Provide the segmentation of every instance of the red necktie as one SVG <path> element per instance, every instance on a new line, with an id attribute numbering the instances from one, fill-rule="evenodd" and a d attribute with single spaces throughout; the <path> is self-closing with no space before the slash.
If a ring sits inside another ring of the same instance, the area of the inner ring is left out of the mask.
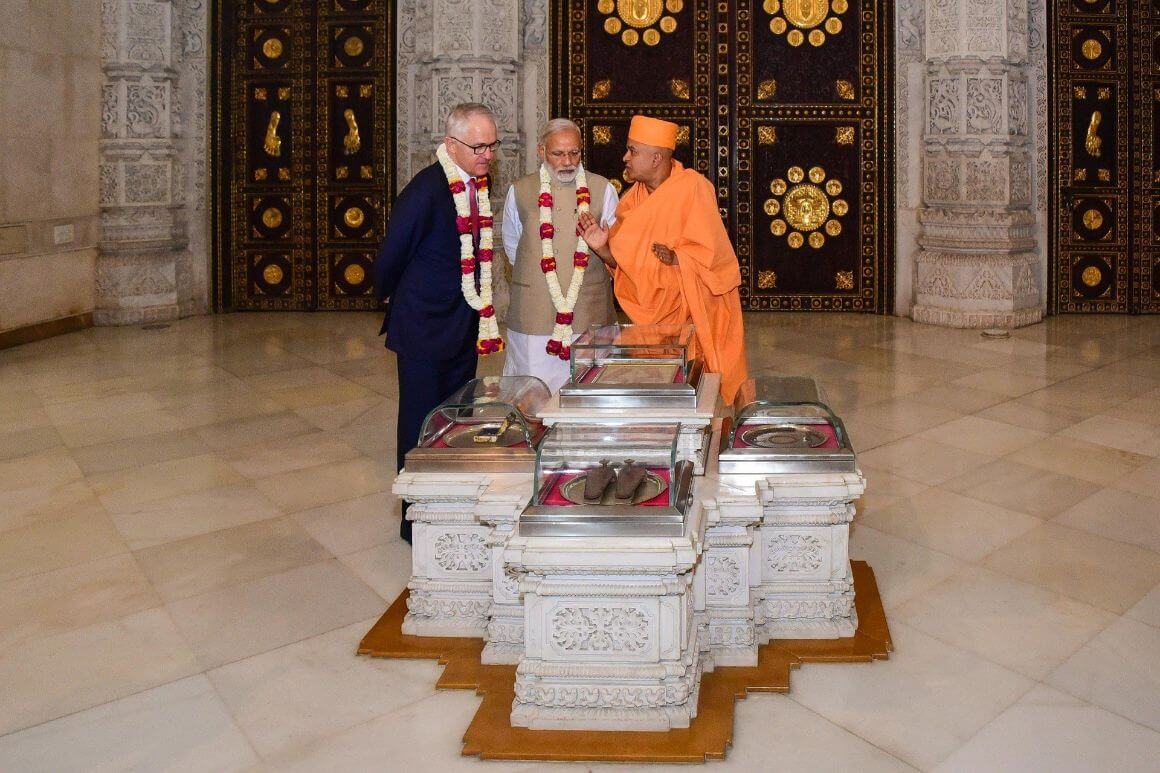
<path id="1" fill-rule="evenodd" d="M 480 231 L 478 206 L 475 179 L 469 177 L 467 186 L 468 190 L 470 209 L 470 213 L 474 247 L 478 250 Z"/>

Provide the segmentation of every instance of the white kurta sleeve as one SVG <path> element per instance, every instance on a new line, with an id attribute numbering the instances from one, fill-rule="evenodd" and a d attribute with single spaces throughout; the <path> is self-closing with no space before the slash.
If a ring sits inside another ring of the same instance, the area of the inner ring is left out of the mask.
<path id="1" fill-rule="evenodd" d="M 619 202 L 619 197 L 614 187 L 608 184 L 605 188 L 605 192 L 602 213 L 602 218 L 600 224 L 601 228 L 607 228 L 616 222 L 615 212 Z"/>
<path id="2" fill-rule="evenodd" d="M 505 253 L 510 264 L 514 265 L 519 241 L 522 234 L 522 227 L 516 202 L 514 184 L 508 190 L 503 211 L 502 230 L 502 240 Z"/>

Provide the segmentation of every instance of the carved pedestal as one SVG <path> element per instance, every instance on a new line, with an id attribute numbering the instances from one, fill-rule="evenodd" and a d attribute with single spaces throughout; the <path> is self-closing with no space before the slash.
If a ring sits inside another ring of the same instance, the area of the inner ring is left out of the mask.
<path id="1" fill-rule="evenodd" d="M 706 612 L 708 636 L 707 642 L 711 665 L 732 666 L 754 666 L 757 662 L 757 637 L 751 579 L 751 559 L 756 530 L 761 521 L 762 511 L 755 496 L 719 494 L 704 500 L 707 524 L 704 557 L 696 573 L 697 608 Z"/>
<path id="2" fill-rule="evenodd" d="M 413 521 L 412 574 L 409 584 L 408 612 L 403 622 L 403 634 L 424 636 L 486 636 L 493 602 L 493 583 L 497 556 L 494 521 L 512 518 L 525 506 L 530 495 L 531 481 L 527 474 L 466 474 L 409 473 L 404 470 L 397 478 L 393 488 L 395 493 L 412 504 L 406 516 Z"/>
<path id="3" fill-rule="evenodd" d="M 699 559 L 704 526 L 701 508 L 694 503 L 686 536 L 678 538 L 638 537 L 564 538 L 513 536 L 504 552 L 505 561 L 526 575 L 520 583 L 525 605 L 524 651 L 518 666 L 511 720 L 512 726 L 545 729 L 660 731 L 687 726 L 696 713 L 705 630 L 704 619 L 694 613 L 693 570 Z"/>
<path id="4" fill-rule="evenodd" d="M 865 481 L 860 473 L 800 473 L 769 476 L 757 482 L 757 496 L 762 508 L 761 523 L 751 548 L 751 577 L 755 579 L 753 591 L 756 633 L 760 644 L 773 639 L 836 638 L 853 636 L 857 627 L 853 583 L 848 552 L 849 526 L 855 511 L 853 502 L 865 490 Z"/>

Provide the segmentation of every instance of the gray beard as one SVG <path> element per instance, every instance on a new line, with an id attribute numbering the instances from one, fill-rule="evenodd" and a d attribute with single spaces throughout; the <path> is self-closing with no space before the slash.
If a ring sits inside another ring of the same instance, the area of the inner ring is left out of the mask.
<path id="1" fill-rule="evenodd" d="M 578 169 L 568 173 L 563 173 L 553 169 L 549 169 L 550 177 L 557 183 L 565 185 L 571 184 L 575 182 Z"/>

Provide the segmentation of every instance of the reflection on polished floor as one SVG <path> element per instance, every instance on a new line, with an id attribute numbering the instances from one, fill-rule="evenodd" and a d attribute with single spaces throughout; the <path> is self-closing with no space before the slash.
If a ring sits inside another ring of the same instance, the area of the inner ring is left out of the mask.
<path id="1" fill-rule="evenodd" d="M 619 770 L 630 766 L 487 763 L 458 757 L 459 739 L 479 700 L 468 692 L 435 692 L 433 662 L 357 659 L 354 647 L 409 577 L 408 549 L 398 541 L 393 497 L 394 369 L 371 314 L 257 314 L 191 318 L 160 329 L 98 328 L 0 352 L 0 769 L 7 770 L 516 770 Z M 789 696 L 755 695 L 738 706 L 734 749 L 709 770 L 1153 770 L 1160 755 L 1160 371 L 1160 318 L 1059 316 L 1000 340 L 883 317 L 837 315 L 747 315 L 750 360 L 756 375 L 805 374 L 817 376 L 850 431 L 869 485 L 853 529 L 851 555 L 869 562 L 878 576 L 896 648 L 889 662 L 803 667 Z"/>

